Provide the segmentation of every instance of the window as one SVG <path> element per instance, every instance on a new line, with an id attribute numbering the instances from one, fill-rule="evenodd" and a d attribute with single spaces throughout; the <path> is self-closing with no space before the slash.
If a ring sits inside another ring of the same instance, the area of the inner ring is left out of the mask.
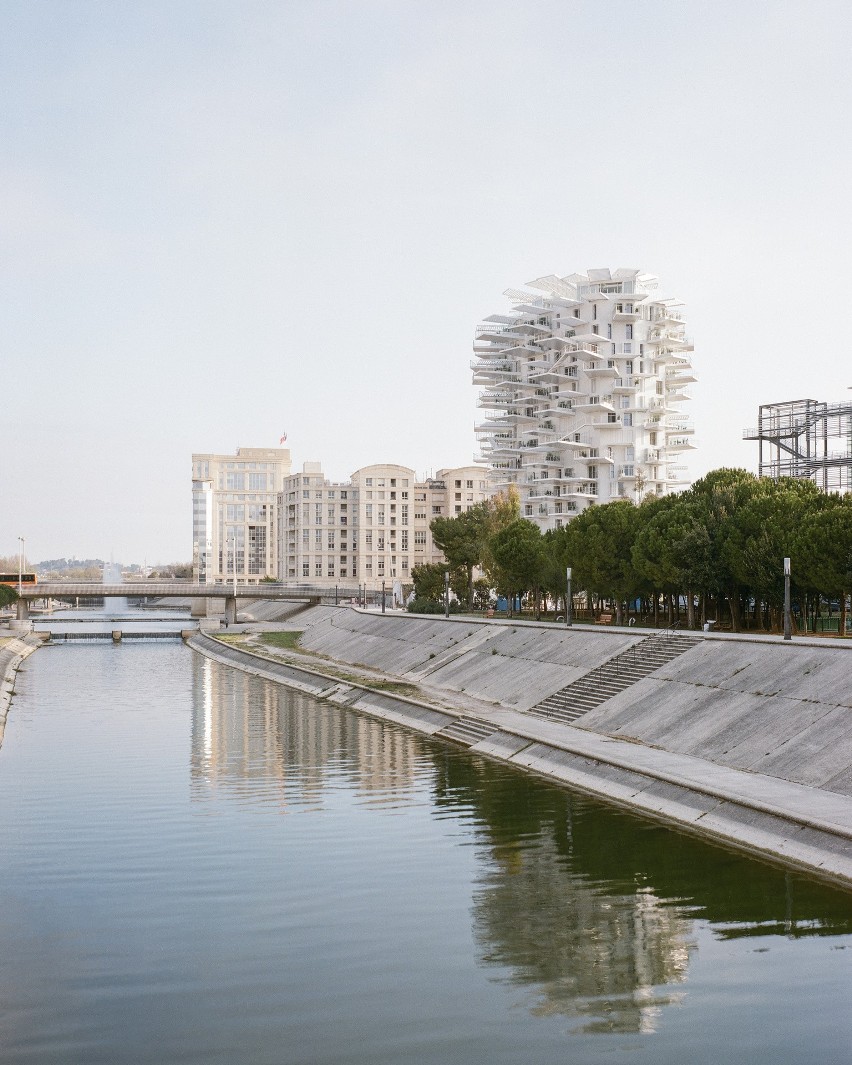
<path id="1" fill-rule="evenodd" d="M 627 324 L 625 328 L 625 336 L 626 340 L 633 340 L 633 324 Z"/>
<path id="2" fill-rule="evenodd" d="M 408 500 L 409 496 L 407 491 L 402 491 L 400 494 L 400 498 L 403 500 Z"/>
<path id="3" fill-rule="evenodd" d="M 432 506 L 432 514 L 435 515 L 440 515 L 442 512 L 442 507 L 440 506 Z"/>
<path id="4" fill-rule="evenodd" d="M 373 536 L 372 531 L 367 531 L 365 534 L 365 546 L 372 547 L 373 540 Z"/>
<path id="5" fill-rule="evenodd" d="M 455 480 L 455 488 L 461 488 L 461 480 Z"/>
<path id="6" fill-rule="evenodd" d="M 474 488 L 474 484 L 473 480 L 466 480 L 465 485 L 466 489 L 472 489 Z"/>
<path id="7" fill-rule="evenodd" d="M 425 545 L 427 541 L 427 535 L 425 530 L 414 530 L 414 545 Z"/>
<path id="8" fill-rule="evenodd" d="M 596 465 L 589 465 L 588 468 L 588 474 L 587 474 L 590 479 L 597 479 L 598 475 L 598 469 Z"/>
<path id="9" fill-rule="evenodd" d="M 322 562 L 320 558 L 315 561 L 315 576 L 322 577 Z"/>
<path id="10" fill-rule="evenodd" d="M 348 497 L 348 491 L 346 490 L 341 490 L 340 495 L 341 500 L 346 500 Z"/>
<path id="11" fill-rule="evenodd" d="M 335 546 L 335 534 L 334 530 L 328 530 L 327 545 L 329 550 L 334 550 Z"/>
<path id="12" fill-rule="evenodd" d="M 408 525 L 408 504 L 401 504 L 401 524 L 404 526 Z"/>
<path id="13" fill-rule="evenodd" d="M 304 561 L 302 564 L 302 577 L 309 577 L 310 573 L 309 572 L 310 567 L 308 561 Z"/>
<path id="14" fill-rule="evenodd" d="M 321 548 L 322 540 L 322 529 L 315 529 L 315 543 L 317 548 Z"/>
<path id="15" fill-rule="evenodd" d="M 302 495 L 303 499 L 309 499 L 310 497 L 310 492 L 307 490 L 303 490 Z"/>
<path id="16" fill-rule="evenodd" d="M 305 544 L 309 543 L 310 536 L 309 529 L 305 528 L 302 531 L 302 543 Z"/>
<path id="17" fill-rule="evenodd" d="M 390 481 L 390 485 L 392 488 L 396 487 L 396 479 L 391 477 Z"/>
<path id="18" fill-rule="evenodd" d="M 366 504 L 366 518 L 367 522 L 372 522 L 373 512 L 373 504 Z"/>
<path id="19" fill-rule="evenodd" d="M 402 530 L 401 537 L 401 550 L 404 552 L 409 549 L 409 539 L 407 530 Z"/>
<path id="20" fill-rule="evenodd" d="M 373 486 L 373 479 L 371 478 L 366 478 L 365 481 L 365 485 L 369 487 Z"/>

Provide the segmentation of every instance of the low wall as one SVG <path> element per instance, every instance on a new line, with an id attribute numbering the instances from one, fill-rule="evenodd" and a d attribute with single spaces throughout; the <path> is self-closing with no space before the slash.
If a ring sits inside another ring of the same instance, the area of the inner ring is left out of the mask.
<path id="1" fill-rule="evenodd" d="M 45 641 L 41 634 L 29 634 L 21 637 L 0 638 L 0 745 L 2 745 L 7 717 L 14 692 L 15 676 L 22 661 Z"/>

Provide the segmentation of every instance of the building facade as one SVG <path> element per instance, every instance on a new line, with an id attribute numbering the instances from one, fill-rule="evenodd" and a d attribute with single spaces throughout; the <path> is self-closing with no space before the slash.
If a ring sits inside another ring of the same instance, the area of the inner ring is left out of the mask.
<path id="1" fill-rule="evenodd" d="M 493 490 L 517 485 L 522 514 L 545 530 L 559 527 L 590 505 L 625 497 L 639 502 L 647 493 L 666 494 L 686 484 L 685 467 L 677 460 L 695 445 L 693 424 L 682 411 L 687 386 L 695 380 L 690 359 L 692 348 L 678 300 L 659 297 L 657 278 L 633 269 L 599 269 L 563 277 L 549 276 L 527 283 L 532 292 L 510 288 L 505 293 L 511 305 L 507 313 L 490 315 L 477 329 L 472 367 L 485 420 L 476 428 L 482 446 L 478 461 L 488 466 Z"/>
<path id="2" fill-rule="evenodd" d="M 758 427 L 744 430 L 744 438 L 759 441 L 759 476 L 772 478 L 789 477 L 812 480 L 823 492 L 852 492 L 852 403 L 829 403 L 808 399 L 760 405 Z"/>
<path id="3" fill-rule="evenodd" d="M 192 454 L 193 537 L 193 578 L 198 583 L 223 583 L 236 580 L 238 584 L 255 584 L 266 578 L 276 578 L 278 559 L 278 498 L 291 467 L 290 450 L 282 448 L 238 448 L 235 454 Z"/>
<path id="4" fill-rule="evenodd" d="M 457 515 L 489 497 L 486 474 L 477 466 L 438 470 L 434 477 L 418 480 L 413 469 L 393 464 L 378 464 L 358 469 L 347 482 L 328 481 L 319 463 L 305 463 L 301 472 L 286 477 L 278 503 L 278 571 L 281 581 L 297 581 L 328 587 L 363 584 L 373 589 L 409 583 L 415 566 L 444 559 L 434 544 L 430 528 L 433 517 Z"/>

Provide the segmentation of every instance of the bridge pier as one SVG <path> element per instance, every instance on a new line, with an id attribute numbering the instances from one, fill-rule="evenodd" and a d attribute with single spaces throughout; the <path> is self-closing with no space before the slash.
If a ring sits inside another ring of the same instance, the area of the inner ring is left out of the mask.
<path id="1" fill-rule="evenodd" d="M 16 603 L 16 617 L 18 621 L 25 621 L 29 619 L 29 603 L 27 599 L 19 598 Z"/>
<path id="2" fill-rule="evenodd" d="M 224 618 L 226 626 L 227 625 L 235 624 L 237 619 L 236 600 L 236 596 L 227 596 L 225 599 L 225 614 Z"/>
<path id="3" fill-rule="evenodd" d="M 193 597 L 191 601 L 190 616 L 194 618 L 207 617 L 210 613 L 209 606 L 211 601 L 207 598 Z"/>

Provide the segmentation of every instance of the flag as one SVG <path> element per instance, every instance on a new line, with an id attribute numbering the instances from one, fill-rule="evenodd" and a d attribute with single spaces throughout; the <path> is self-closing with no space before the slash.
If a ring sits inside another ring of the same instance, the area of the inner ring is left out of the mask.
<path id="1" fill-rule="evenodd" d="M 282 444 L 286 442 L 287 438 L 287 434 L 285 432 L 280 438 L 279 443 Z"/>

